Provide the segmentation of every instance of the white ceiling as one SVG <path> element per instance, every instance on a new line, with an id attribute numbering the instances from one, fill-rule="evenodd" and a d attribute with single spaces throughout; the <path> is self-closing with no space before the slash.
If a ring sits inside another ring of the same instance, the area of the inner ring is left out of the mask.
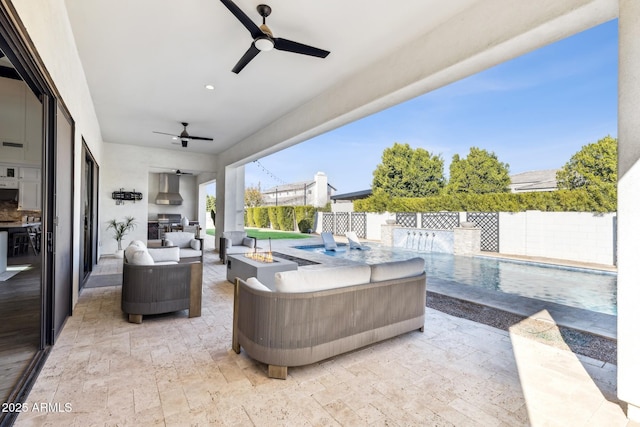
<path id="1" fill-rule="evenodd" d="M 219 0 L 66 0 L 71 25 L 94 103 L 104 141 L 109 142 L 179 150 L 186 150 L 172 143 L 171 137 L 152 132 L 180 133 L 180 121 L 189 122 L 189 134 L 214 138 L 213 142 L 189 141 L 188 151 L 216 154 L 235 152 L 231 159 L 247 158 L 248 146 L 258 152 L 286 140 L 293 143 L 318 132 L 318 123 L 332 120 L 333 109 L 336 96 L 343 96 L 341 115 L 371 103 L 375 97 L 387 96 L 386 105 L 403 100 L 531 49 L 612 18 L 617 7 L 615 0 L 537 0 L 535 4 L 510 0 L 405 0 L 398 2 L 383 0 L 295 0 L 271 0 L 272 12 L 266 21 L 275 35 L 330 51 L 330 55 L 324 59 L 275 50 L 261 53 L 237 75 L 230 71 L 252 42 L 249 32 Z M 236 5 L 259 25 L 262 19 L 256 10 L 259 0 L 235 0 Z M 292 127 L 317 112 L 306 128 L 279 130 L 284 127 Z M 362 93 L 379 84 L 382 88 L 364 97 Z M 397 95 L 410 85 L 412 94 Z M 205 84 L 215 85 L 213 92 L 204 88 Z M 388 58 L 398 58 L 397 63 L 389 64 Z M 376 67 L 387 70 L 376 74 Z"/>
<path id="2" fill-rule="evenodd" d="M 387 0 L 352 1 L 326 0 L 320 2 L 272 0 L 269 4 L 273 12 L 266 20 L 274 35 L 331 51 L 331 55 L 323 59 L 281 51 L 261 52 L 238 76 L 230 71 L 251 44 L 251 35 L 219 0 L 135 0 L 66 0 L 69 17 L 94 102 L 104 141 L 183 150 L 179 145 L 172 145 L 171 137 L 155 134 L 151 131 L 178 133 L 182 130 L 181 121 L 189 122 L 189 134 L 213 137 L 215 142 L 190 141 L 188 150 L 195 152 L 219 153 L 334 85 L 448 19 L 477 0 L 404 0 L 401 7 Z M 235 0 L 236 4 L 259 25 L 262 21 L 256 10 L 258 0 Z M 204 84 L 214 84 L 215 91 L 205 90 Z"/>

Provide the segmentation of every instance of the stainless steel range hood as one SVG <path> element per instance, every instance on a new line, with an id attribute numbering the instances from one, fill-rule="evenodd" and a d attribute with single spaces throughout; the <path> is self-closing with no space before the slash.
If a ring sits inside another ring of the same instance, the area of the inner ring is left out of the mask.
<path id="1" fill-rule="evenodd" d="M 159 191 L 156 197 L 155 203 L 161 205 L 182 205 L 183 199 L 179 193 L 179 176 L 167 173 L 161 173 L 159 176 Z"/>

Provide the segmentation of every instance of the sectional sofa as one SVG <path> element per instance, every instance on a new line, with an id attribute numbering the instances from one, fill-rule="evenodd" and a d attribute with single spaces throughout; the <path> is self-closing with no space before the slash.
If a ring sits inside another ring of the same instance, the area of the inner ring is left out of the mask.
<path id="1" fill-rule="evenodd" d="M 274 289 L 269 288 L 255 279 L 237 280 L 235 290 L 232 347 L 237 354 L 243 349 L 251 358 L 268 365 L 268 377 L 286 379 L 288 367 L 307 365 L 414 330 L 423 331 L 426 300 L 426 276 L 422 257 L 408 260 L 391 262 L 372 265 L 360 264 L 350 266 L 321 269 L 313 268 L 276 273 Z"/>

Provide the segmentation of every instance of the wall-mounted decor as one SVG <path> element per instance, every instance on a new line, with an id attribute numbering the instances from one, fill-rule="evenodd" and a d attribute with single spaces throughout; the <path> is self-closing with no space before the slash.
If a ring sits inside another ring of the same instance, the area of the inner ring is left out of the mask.
<path id="1" fill-rule="evenodd" d="M 137 201 L 142 200 L 142 192 L 136 192 L 135 189 L 132 191 L 124 191 L 122 188 L 118 191 L 112 192 L 112 198 L 116 201 L 116 205 L 124 204 L 125 201 L 133 201 L 133 202 Z"/>

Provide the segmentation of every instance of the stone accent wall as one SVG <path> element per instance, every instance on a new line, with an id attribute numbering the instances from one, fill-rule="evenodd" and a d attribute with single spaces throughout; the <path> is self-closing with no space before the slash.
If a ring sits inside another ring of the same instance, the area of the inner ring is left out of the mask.
<path id="1" fill-rule="evenodd" d="M 481 229 L 473 227 L 457 227 L 453 229 L 454 235 L 454 255 L 470 255 L 479 254 L 481 250 Z"/>
<path id="2" fill-rule="evenodd" d="M 394 229 L 400 227 L 396 224 L 383 224 L 379 227 L 381 227 L 381 244 L 384 246 L 393 247 Z"/>

